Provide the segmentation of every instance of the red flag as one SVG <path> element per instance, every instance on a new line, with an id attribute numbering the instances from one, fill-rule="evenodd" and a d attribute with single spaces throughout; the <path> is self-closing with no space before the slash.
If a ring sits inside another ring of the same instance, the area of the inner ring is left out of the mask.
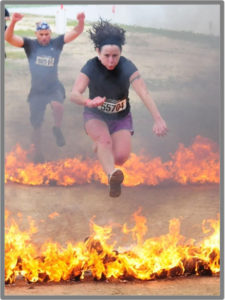
<path id="1" fill-rule="evenodd" d="M 113 5 L 112 8 L 112 13 L 116 14 L 115 13 L 115 5 Z"/>

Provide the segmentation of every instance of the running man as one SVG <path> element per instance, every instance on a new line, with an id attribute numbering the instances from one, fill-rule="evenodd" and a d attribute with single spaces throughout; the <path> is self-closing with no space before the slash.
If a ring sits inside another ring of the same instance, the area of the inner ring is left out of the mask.
<path id="1" fill-rule="evenodd" d="M 48 23 L 42 22 L 36 24 L 36 39 L 32 39 L 18 36 L 14 34 L 14 28 L 17 22 L 23 19 L 23 15 L 19 13 L 13 13 L 11 22 L 5 32 L 5 40 L 15 47 L 23 47 L 28 59 L 31 76 L 31 87 L 28 99 L 30 110 L 30 120 L 33 128 L 32 141 L 34 145 L 34 154 L 33 161 L 36 163 L 40 163 L 45 161 L 44 157 L 42 153 L 41 128 L 44 118 L 45 111 L 48 104 L 51 106 L 54 120 L 53 133 L 56 139 L 56 144 L 60 147 L 65 146 L 65 140 L 61 130 L 61 125 L 64 111 L 63 104 L 65 97 L 65 88 L 59 80 L 58 77 L 58 64 L 61 52 L 65 43 L 69 43 L 78 37 L 83 32 L 85 15 L 82 13 L 77 14 L 78 25 L 71 30 L 70 32 L 60 35 L 56 38 L 51 37 L 52 32 Z"/>
<path id="2" fill-rule="evenodd" d="M 105 172 L 108 176 L 109 186 L 109 195 L 112 197 L 118 197 L 121 193 L 121 185 L 124 179 L 123 172 L 114 165 L 123 165 L 129 157 L 131 150 L 131 136 L 133 133 L 132 118 L 130 109 L 129 88 L 131 84 L 137 94 L 144 103 L 154 119 L 153 131 L 158 136 L 165 136 L 168 130 L 167 127 L 147 89 L 145 83 L 135 65 L 129 60 L 121 55 L 122 47 L 125 43 L 125 30 L 101 19 L 89 31 L 90 37 L 97 52 L 97 56 L 89 60 L 82 68 L 74 84 L 71 95 L 71 101 L 84 106 L 84 111 L 83 116 L 86 131 L 94 143 L 98 158 Z M 89 98 L 86 98 L 83 94 L 88 86 L 89 88 Z"/>

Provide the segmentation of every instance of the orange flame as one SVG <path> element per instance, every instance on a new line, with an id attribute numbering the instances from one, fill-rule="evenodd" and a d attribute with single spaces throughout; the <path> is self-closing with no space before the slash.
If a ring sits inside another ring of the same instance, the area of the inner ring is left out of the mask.
<path id="1" fill-rule="evenodd" d="M 172 156 L 171 160 L 163 163 L 159 157 L 152 159 L 142 155 L 138 156 L 132 152 L 129 159 L 122 168 L 125 175 L 124 186 L 136 186 L 141 184 L 154 186 L 166 181 L 172 181 L 180 184 L 195 183 L 199 184 L 210 183 L 219 183 L 220 164 L 218 146 L 208 138 L 197 136 L 190 147 L 186 147 L 180 143 L 178 149 Z M 34 164 L 28 161 L 27 157 L 28 151 L 23 150 L 18 144 L 14 150 L 7 155 L 5 161 L 5 183 L 14 182 L 29 185 L 54 185 L 69 186 L 79 184 L 89 183 L 93 181 L 99 181 L 104 184 L 108 182 L 107 177 L 104 173 L 98 161 L 89 159 L 84 160 L 80 157 L 48 162 L 41 164 Z"/>
<path id="2" fill-rule="evenodd" d="M 54 212 L 50 214 L 47 216 L 51 219 L 55 219 L 54 218 L 60 215 L 56 212 Z"/>
<path id="3" fill-rule="evenodd" d="M 83 280 L 87 271 L 92 274 L 93 278 L 98 280 L 103 279 L 113 280 L 114 279 L 131 279 L 150 280 L 177 276 L 194 274 L 199 275 L 208 275 L 219 274 L 220 270 L 220 261 L 219 216 L 217 220 L 207 220 L 203 221 L 203 228 L 206 224 L 210 227 L 211 234 L 205 237 L 201 243 L 197 243 L 193 240 L 186 241 L 184 236 L 180 235 L 180 223 L 179 219 L 172 219 L 169 223 L 169 230 L 168 234 L 157 237 L 144 240 L 144 236 L 147 232 L 146 217 L 139 215 L 140 210 L 133 215 L 135 223 L 133 228 L 126 231 L 126 234 L 131 233 L 135 240 L 134 245 L 124 248 L 116 246 L 117 241 L 113 241 L 110 245 L 109 240 L 112 236 L 113 230 L 112 226 L 100 226 L 96 224 L 91 220 L 90 225 L 91 231 L 90 235 L 85 241 L 76 243 L 68 242 L 66 247 L 54 242 L 46 242 L 38 249 L 31 241 L 32 235 L 36 230 L 33 220 L 30 219 L 30 227 L 28 231 L 21 231 L 16 223 L 13 219 L 9 221 L 9 212 L 6 212 L 5 241 L 5 283 L 12 283 L 16 281 L 17 276 L 23 276 L 26 281 L 31 282 L 42 282 L 53 281 L 58 282 L 62 280 Z M 124 230 L 124 226 L 120 227 Z"/>
<path id="4" fill-rule="evenodd" d="M 142 244 L 144 234 L 145 235 L 147 231 L 146 220 L 146 218 L 140 215 L 141 209 L 140 207 L 139 210 L 133 214 L 133 217 L 136 223 L 136 224 L 131 230 L 127 229 L 127 227 L 126 222 L 123 226 L 123 233 L 127 233 L 132 232 L 132 238 L 138 242 L 138 245 Z"/>

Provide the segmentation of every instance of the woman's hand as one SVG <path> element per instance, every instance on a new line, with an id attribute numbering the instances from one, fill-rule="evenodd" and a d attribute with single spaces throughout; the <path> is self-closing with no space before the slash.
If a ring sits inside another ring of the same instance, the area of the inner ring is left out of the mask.
<path id="1" fill-rule="evenodd" d="M 153 132 L 158 136 L 165 136 L 167 134 L 168 130 L 166 123 L 161 117 L 159 120 L 158 118 L 158 120 L 154 122 L 153 128 Z"/>
<path id="2" fill-rule="evenodd" d="M 85 106 L 90 107 L 88 108 L 92 108 L 95 107 L 100 106 L 105 102 L 106 98 L 107 97 L 98 97 L 100 96 L 96 97 L 91 100 L 92 99 L 87 99 L 85 102 Z"/>

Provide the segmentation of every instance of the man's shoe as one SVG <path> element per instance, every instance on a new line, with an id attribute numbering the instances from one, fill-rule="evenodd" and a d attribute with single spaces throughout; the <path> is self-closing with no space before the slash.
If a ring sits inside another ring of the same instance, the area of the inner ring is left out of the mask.
<path id="1" fill-rule="evenodd" d="M 122 171 L 119 169 L 115 169 L 109 176 L 109 193 L 110 197 L 119 197 L 121 193 L 121 185 L 124 179 L 124 175 Z"/>
<path id="2" fill-rule="evenodd" d="M 65 145 L 65 140 L 61 130 L 59 127 L 54 126 L 52 129 L 53 131 L 53 133 L 56 139 L 56 142 L 57 146 L 61 147 Z"/>

